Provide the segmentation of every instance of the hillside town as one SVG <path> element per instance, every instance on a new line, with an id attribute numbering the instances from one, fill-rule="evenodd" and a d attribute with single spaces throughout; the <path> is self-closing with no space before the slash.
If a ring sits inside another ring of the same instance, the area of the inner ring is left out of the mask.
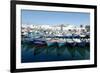
<path id="1" fill-rule="evenodd" d="M 73 35 L 73 34 L 82 36 L 82 35 L 86 36 L 84 35 L 89 35 L 90 31 L 90 26 L 88 25 L 83 26 L 83 25 L 78 26 L 72 25 L 65 24 L 67 25 L 63 24 L 55 25 L 39 25 L 27 24 L 29 25 L 25 24 L 22 24 L 22 32 L 21 30 L 22 36 L 34 37 L 32 38 L 43 36 L 64 36 Z"/>

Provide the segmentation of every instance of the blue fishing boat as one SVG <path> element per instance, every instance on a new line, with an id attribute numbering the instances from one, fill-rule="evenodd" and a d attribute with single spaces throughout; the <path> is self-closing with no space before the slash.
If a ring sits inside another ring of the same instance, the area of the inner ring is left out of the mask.
<path id="1" fill-rule="evenodd" d="M 77 47 L 85 47 L 85 44 L 87 44 L 83 41 L 79 39 L 73 39 L 74 43 L 75 42 Z"/>
<path id="2" fill-rule="evenodd" d="M 47 44 L 45 40 L 41 39 L 34 39 L 32 43 L 33 44 L 37 46 L 46 46 Z"/>
<path id="3" fill-rule="evenodd" d="M 66 46 L 66 42 L 58 42 L 59 47 Z"/>
<path id="4" fill-rule="evenodd" d="M 73 47 L 76 45 L 76 42 L 73 41 L 73 39 L 67 39 L 66 42 L 66 46 Z"/>
<path id="5" fill-rule="evenodd" d="M 59 44 L 56 42 L 55 42 L 48 41 L 46 42 L 48 47 L 55 47 Z"/>
<path id="6" fill-rule="evenodd" d="M 80 38 L 80 36 L 76 34 L 74 34 L 73 33 L 72 38 Z"/>

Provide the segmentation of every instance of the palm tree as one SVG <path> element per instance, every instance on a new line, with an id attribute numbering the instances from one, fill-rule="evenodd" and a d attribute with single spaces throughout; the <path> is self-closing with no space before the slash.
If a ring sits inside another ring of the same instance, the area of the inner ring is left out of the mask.
<path id="1" fill-rule="evenodd" d="M 83 29 L 83 25 L 82 24 L 80 25 L 81 31 L 81 35 L 83 31 L 82 27 Z"/>
<path id="2" fill-rule="evenodd" d="M 90 32 L 90 25 L 86 25 L 85 28 L 87 32 Z"/>
<path id="3" fill-rule="evenodd" d="M 83 25 L 81 23 L 80 28 L 83 28 Z"/>
<path id="4" fill-rule="evenodd" d="M 30 27 L 27 27 L 28 38 L 30 35 Z"/>

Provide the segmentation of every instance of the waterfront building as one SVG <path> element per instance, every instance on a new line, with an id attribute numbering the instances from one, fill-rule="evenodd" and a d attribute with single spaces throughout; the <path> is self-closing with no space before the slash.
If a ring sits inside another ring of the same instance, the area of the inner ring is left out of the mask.
<path id="1" fill-rule="evenodd" d="M 85 33 L 90 33 L 86 31 L 88 30 L 84 27 L 86 26 L 79 27 L 81 26 L 69 25 L 63 24 L 53 25 L 49 25 L 43 24 L 45 25 L 41 24 L 43 25 L 36 24 L 38 25 L 34 24 L 22 24 L 22 26 L 20 27 L 22 27 L 21 31 L 22 35 L 26 35 L 30 36 L 27 34 L 32 33 L 29 35 L 34 35 L 38 36 L 36 35 L 48 36 L 52 35 L 53 36 L 61 36 L 61 35 L 65 36 L 63 35 L 67 36 L 65 35 L 75 34 L 80 35 L 84 33 L 87 34 Z"/>

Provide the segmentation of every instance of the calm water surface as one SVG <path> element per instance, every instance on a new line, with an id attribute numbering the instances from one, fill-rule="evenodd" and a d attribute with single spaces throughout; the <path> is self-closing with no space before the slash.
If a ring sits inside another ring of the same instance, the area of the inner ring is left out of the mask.
<path id="1" fill-rule="evenodd" d="M 90 47 L 89 46 L 81 47 L 76 47 L 78 46 L 71 47 L 64 45 L 58 47 L 57 45 L 47 46 L 48 45 L 42 46 L 38 46 L 31 44 L 22 43 L 21 50 L 21 61 L 22 63 L 35 62 L 40 62 L 55 61 L 62 61 L 67 60 L 65 61 L 74 60 L 85 60 L 90 59 Z"/>

